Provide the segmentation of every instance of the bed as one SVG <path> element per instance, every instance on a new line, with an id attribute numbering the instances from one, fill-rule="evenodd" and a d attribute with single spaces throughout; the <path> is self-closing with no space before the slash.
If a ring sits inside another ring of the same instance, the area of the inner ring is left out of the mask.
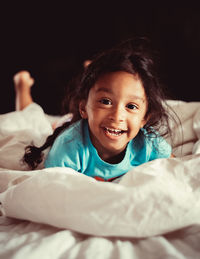
<path id="1" fill-rule="evenodd" d="M 7 259 L 51 258 L 56 259 L 101 258 L 105 259 L 132 258 L 163 258 L 200 258 L 200 102 L 171 101 L 167 101 L 180 118 L 181 126 L 178 126 L 171 121 L 171 126 L 174 135 L 173 148 L 174 158 L 155 160 L 137 167 L 126 174 L 118 183 L 102 182 L 78 173 L 69 168 L 52 168 L 44 169 L 42 164 L 37 170 L 30 171 L 21 161 L 25 146 L 31 142 L 39 146 L 52 131 L 51 123 L 61 119 L 46 115 L 40 106 L 34 103 L 22 111 L 8 113 L 0 115 L 0 245 L 0 258 Z"/>

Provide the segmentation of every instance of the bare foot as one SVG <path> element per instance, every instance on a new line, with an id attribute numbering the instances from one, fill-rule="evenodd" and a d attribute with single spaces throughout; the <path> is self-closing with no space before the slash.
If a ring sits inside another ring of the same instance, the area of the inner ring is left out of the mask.
<path id="1" fill-rule="evenodd" d="M 16 74 L 15 74 L 13 78 L 15 86 L 16 91 L 20 91 L 26 88 L 30 88 L 34 83 L 34 79 L 33 79 L 28 71 L 21 71 Z"/>
<path id="2" fill-rule="evenodd" d="M 34 83 L 34 79 L 33 79 L 28 71 L 21 71 L 14 75 L 13 79 L 15 88 L 16 96 L 15 107 L 16 105 L 16 110 L 22 110 L 26 107 L 33 102 L 31 94 L 31 87 Z"/>

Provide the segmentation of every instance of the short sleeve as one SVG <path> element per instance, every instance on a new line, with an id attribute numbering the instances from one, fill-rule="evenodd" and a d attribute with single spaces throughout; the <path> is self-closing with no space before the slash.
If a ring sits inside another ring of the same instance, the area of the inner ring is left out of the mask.
<path id="1" fill-rule="evenodd" d="M 48 154 L 46 159 L 44 165 L 46 168 L 51 167 L 69 167 L 77 171 L 80 171 L 80 165 L 81 163 L 80 159 L 81 155 L 79 153 L 80 148 L 78 147 L 78 143 L 74 141 L 67 139 L 63 136 L 62 135 L 58 137 L 57 138 L 54 143 Z"/>
<path id="2" fill-rule="evenodd" d="M 152 146 L 152 151 L 150 157 L 150 161 L 158 158 L 168 158 L 170 157 L 172 152 L 172 148 L 171 147 L 163 137 L 159 136 L 153 140 L 152 143 L 151 148 Z"/>

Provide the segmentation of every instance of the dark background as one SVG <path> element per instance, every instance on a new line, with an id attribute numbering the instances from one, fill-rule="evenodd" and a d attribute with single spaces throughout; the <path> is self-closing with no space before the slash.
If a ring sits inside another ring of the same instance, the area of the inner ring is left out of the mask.
<path id="1" fill-rule="evenodd" d="M 22 69 L 29 70 L 35 79 L 35 84 L 32 89 L 33 99 L 42 106 L 46 113 L 59 114 L 61 102 L 68 80 L 78 72 L 84 60 L 96 52 L 110 47 L 123 40 L 133 36 L 145 36 L 149 37 L 160 54 L 160 76 L 163 83 L 169 90 L 171 98 L 188 101 L 200 101 L 199 82 L 200 68 L 199 64 L 200 52 L 200 8 L 196 2 L 190 1 L 133 1 L 128 2 L 124 1 L 108 1 L 104 3 L 100 1 L 93 1 L 89 3 L 85 1 L 73 1 L 73 3 L 66 1 L 64 5 L 57 1 L 37 4 L 28 0 L 26 4 L 14 3 L 8 3 L 3 7 L 1 3 L 0 40 L 1 52 L 0 63 L 1 67 L 0 76 L 1 93 L 0 98 L 0 113 L 6 113 L 14 110 L 15 95 L 12 78 L 15 73 Z"/>

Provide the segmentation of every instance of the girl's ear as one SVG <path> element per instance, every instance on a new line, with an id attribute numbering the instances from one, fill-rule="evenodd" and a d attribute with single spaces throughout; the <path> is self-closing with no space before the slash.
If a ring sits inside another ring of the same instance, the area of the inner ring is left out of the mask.
<path id="1" fill-rule="evenodd" d="M 141 124 L 141 128 L 143 128 L 150 118 L 150 115 L 146 116 L 145 116 L 142 121 Z"/>
<path id="2" fill-rule="evenodd" d="M 83 119 L 87 119 L 88 118 L 86 108 L 86 101 L 85 100 L 81 100 L 79 104 L 79 110 L 80 114 Z"/>
<path id="3" fill-rule="evenodd" d="M 144 118 L 141 123 L 141 128 L 143 128 L 147 122 L 146 118 L 145 120 Z"/>

